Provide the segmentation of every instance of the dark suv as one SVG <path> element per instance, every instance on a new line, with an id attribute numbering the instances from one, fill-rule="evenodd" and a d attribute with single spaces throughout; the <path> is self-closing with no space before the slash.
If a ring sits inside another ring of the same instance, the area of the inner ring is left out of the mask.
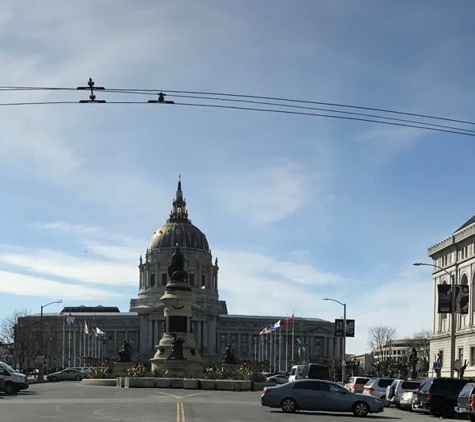
<path id="1" fill-rule="evenodd" d="M 428 378 L 422 382 L 418 390 L 417 401 L 420 409 L 428 410 L 433 416 L 453 417 L 456 414 L 454 409 L 457 405 L 457 398 L 462 388 L 471 380 L 452 378 Z"/>

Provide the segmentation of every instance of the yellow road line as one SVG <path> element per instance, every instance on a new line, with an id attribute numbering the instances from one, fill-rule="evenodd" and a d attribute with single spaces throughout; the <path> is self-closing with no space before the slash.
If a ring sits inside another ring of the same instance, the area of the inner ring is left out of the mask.
<path id="1" fill-rule="evenodd" d="M 176 421 L 179 422 L 185 422 L 184 406 L 182 401 L 178 402 L 177 403 L 177 410 Z"/>

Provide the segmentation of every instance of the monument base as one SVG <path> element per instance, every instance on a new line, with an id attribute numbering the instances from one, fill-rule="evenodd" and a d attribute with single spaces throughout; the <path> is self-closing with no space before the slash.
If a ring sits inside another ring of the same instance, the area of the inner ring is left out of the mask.
<path id="1" fill-rule="evenodd" d="M 134 362 L 112 362 L 112 369 L 113 373 L 121 376 L 125 376 L 127 372 L 128 369 L 132 368 L 135 364 Z"/>
<path id="2" fill-rule="evenodd" d="M 152 371 L 157 370 L 162 371 L 168 376 L 186 378 L 197 377 L 202 376 L 204 372 L 204 368 L 203 363 L 198 361 L 176 360 L 171 359 L 167 360 L 153 358 L 151 359 Z"/>

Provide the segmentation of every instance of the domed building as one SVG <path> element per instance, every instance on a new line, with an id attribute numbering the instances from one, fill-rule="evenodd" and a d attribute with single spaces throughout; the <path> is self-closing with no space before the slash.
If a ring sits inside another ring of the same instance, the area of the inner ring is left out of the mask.
<path id="1" fill-rule="evenodd" d="M 261 316 L 229 315 L 225 301 L 219 299 L 218 259 L 213 257 L 205 234 L 197 227 L 189 219 L 180 178 L 169 219 L 152 234 L 150 246 L 139 262 L 139 289 L 137 298 L 130 301 L 130 311 L 139 314 L 139 344 L 141 360 L 146 362 L 153 357 L 156 347 L 164 333 L 164 306 L 160 299 L 163 295 L 168 281 L 168 266 L 176 247 L 180 248 L 186 260 L 186 270 L 188 274 L 188 282 L 197 301 L 193 308 L 192 330 L 201 355 L 207 364 L 221 362 L 228 344 L 238 360 L 275 360 L 280 369 L 290 367 L 291 361 L 302 361 L 310 357 L 337 358 L 341 356 L 342 339 L 335 336 L 334 323 L 320 319 L 294 318 L 290 328 L 280 330 L 278 335 L 266 335 L 262 334 L 264 328 L 274 325 L 282 317 Z M 298 348 L 291 347 L 296 343 Z"/>
<path id="2" fill-rule="evenodd" d="M 189 220 L 180 178 L 169 219 L 152 234 L 150 245 L 139 259 L 139 281 L 137 298 L 131 300 L 129 312 L 121 312 L 115 307 L 67 307 L 62 310 L 60 319 L 57 313 L 37 314 L 20 318 L 18 325 L 43 332 L 51 341 L 45 342 L 43 352 L 48 358 L 44 365 L 54 368 L 73 366 L 94 365 L 105 360 L 117 360 L 120 347 L 124 341 L 128 342 L 133 350 L 133 360 L 149 365 L 165 332 L 166 319 L 164 304 L 161 299 L 170 280 L 168 270 L 172 255 L 179 246 L 185 260 L 185 270 L 188 275 L 186 290 L 192 292 L 191 316 L 186 319 L 199 355 L 208 366 L 222 361 L 228 348 L 239 361 L 268 361 L 271 368 L 282 370 L 289 369 L 293 363 L 306 363 L 311 359 L 341 359 L 342 337 L 335 337 L 335 323 L 315 318 L 292 317 L 292 322 L 283 327 L 286 320 L 279 316 L 262 316 L 230 315 L 225 301 L 219 298 L 219 272 L 218 259 L 213 257 L 205 234 Z M 176 310 L 181 306 L 177 303 Z"/>

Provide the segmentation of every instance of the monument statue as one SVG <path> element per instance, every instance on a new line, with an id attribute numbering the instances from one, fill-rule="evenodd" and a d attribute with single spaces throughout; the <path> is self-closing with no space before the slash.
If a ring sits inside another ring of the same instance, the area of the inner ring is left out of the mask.
<path id="1" fill-rule="evenodd" d="M 185 260 L 179 246 L 177 245 L 174 253 L 171 258 L 171 262 L 168 268 L 168 274 L 172 282 L 173 281 L 186 281 L 188 277 L 188 273 L 184 270 L 185 266 Z"/>
<path id="2" fill-rule="evenodd" d="M 119 351 L 119 362 L 131 362 L 132 360 L 132 352 L 133 350 L 131 345 L 124 339 L 122 343 L 121 349 Z"/>
<path id="3" fill-rule="evenodd" d="M 237 364 L 238 362 L 235 356 L 232 352 L 231 348 L 231 344 L 226 347 L 224 361 L 223 363 L 228 364 Z"/>
<path id="4" fill-rule="evenodd" d="M 171 335 L 173 336 L 172 345 L 169 355 L 167 359 L 172 360 L 186 360 L 183 356 L 183 343 L 185 342 L 183 338 L 179 337 L 178 338 L 175 332 Z"/>

